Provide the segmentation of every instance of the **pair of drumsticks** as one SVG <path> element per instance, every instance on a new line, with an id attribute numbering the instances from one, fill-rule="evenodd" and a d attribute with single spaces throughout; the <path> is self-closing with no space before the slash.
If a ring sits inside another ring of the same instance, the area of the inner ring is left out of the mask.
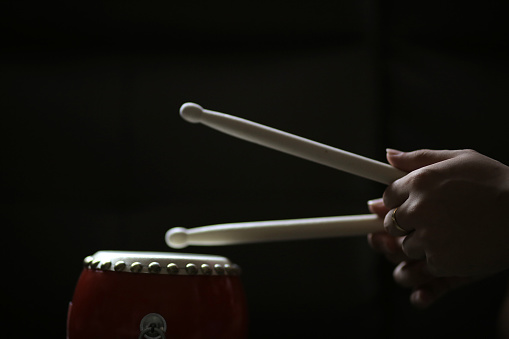
<path id="1" fill-rule="evenodd" d="M 389 184 L 407 174 L 387 164 L 336 148 L 269 127 L 230 115 L 205 109 L 195 103 L 186 103 L 180 107 L 180 114 L 182 118 L 191 123 L 200 123 L 229 135 L 327 166 L 385 184 Z M 236 223 L 222 224 L 198 227 L 189 229 L 178 227 L 170 229 L 165 236 L 166 242 L 171 248 L 183 248 L 189 245 L 200 245 L 204 246 L 225 245 L 283 240 L 309 239 L 360 235 L 383 230 L 383 222 L 374 214 L 312 218 Z"/>

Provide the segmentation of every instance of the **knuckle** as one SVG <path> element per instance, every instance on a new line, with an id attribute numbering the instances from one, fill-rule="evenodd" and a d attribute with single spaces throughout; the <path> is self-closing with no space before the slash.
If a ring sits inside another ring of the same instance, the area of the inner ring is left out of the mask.
<path id="1" fill-rule="evenodd" d="M 401 263 L 395 267 L 392 274 L 394 281 L 403 286 L 406 280 L 406 274 L 403 267 L 404 267 L 405 263 L 403 262 Z"/>
<path id="2" fill-rule="evenodd" d="M 387 208 L 394 208 L 396 203 L 395 202 L 396 199 L 393 185 L 389 185 L 385 190 L 382 197 L 383 203 Z"/>
<path id="3" fill-rule="evenodd" d="M 426 180 L 426 173 L 421 169 L 417 169 L 419 170 L 416 170 L 409 175 L 409 185 L 411 185 L 411 187 L 417 187 L 421 186 L 422 182 Z"/>
<path id="4" fill-rule="evenodd" d="M 413 259 L 415 257 L 412 252 L 412 251 L 409 247 L 404 241 L 402 245 L 402 250 L 405 255 L 409 258 Z"/>
<path id="5" fill-rule="evenodd" d="M 415 231 L 410 234 L 406 236 L 402 244 L 402 250 L 403 252 L 408 258 L 413 259 L 421 259 L 425 256 L 424 251 L 420 239 L 417 239 L 418 235 Z"/>
<path id="6" fill-rule="evenodd" d="M 393 278 L 395 282 L 404 287 L 412 287 L 417 284 L 419 280 L 419 276 L 416 270 L 416 265 L 412 263 L 406 261 L 402 261 L 393 271 Z"/>
<path id="7" fill-rule="evenodd" d="M 428 261 L 428 270 L 432 276 L 437 277 L 442 277 L 444 276 L 443 272 L 440 268 L 436 266 L 431 264 Z"/>
<path id="8" fill-rule="evenodd" d="M 391 186 L 387 187 L 383 193 L 382 198 L 383 202 L 385 206 L 390 208 L 389 204 L 390 200 L 389 196 L 390 194 L 390 190 L 389 192 L 390 187 Z"/>
<path id="9" fill-rule="evenodd" d="M 472 149 L 463 149 L 462 152 L 466 154 L 473 155 L 475 155 L 480 154 L 478 152 Z"/>
<path id="10" fill-rule="evenodd" d="M 408 219 L 413 223 L 417 222 L 421 226 L 425 220 L 426 222 L 429 218 L 429 213 L 433 210 L 435 202 L 431 200 L 424 197 L 416 197 L 412 199 L 412 200 L 408 202 L 406 207 L 404 211 L 406 213 L 402 216 Z"/>
<path id="11" fill-rule="evenodd" d="M 461 149 L 463 150 L 458 150 L 457 153 L 456 152 L 458 158 L 469 159 L 476 158 L 480 156 L 481 154 L 476 151 L 472 149 Z"/>
<path id="12" fill-rule="evenodd" d="M 429 167 L 423 167 L 411 173 L 410 183 L 414 188 L 419 189 L 424 189 L 427 187 L 429 187 L 430 183 L 434 181 L 437 176 L 437 171 Z"/>
<path id="13" fill-rule="evenodd" d="M 383 224 L 384 228 L 387 233 L 391 234 L 392 222 L 391 217 L 390 219 L 388 215 L 386 215 L 385 219 L 384 217 L 384 222 Z"/>
<path id="14" fill-rule="evenodd" d="M 427 254 L 426 258 L 427 264 L 427 268 L 431 275 L 432 275 L 436 277 L 443 277 L 447 276 L 447 271 L 440 263 L 442 262 L 439 260 L 437 260 L 436 256 Z"/>
<path id="15" fill-rule="evenodd" d="M 420 157 L 424 158 L 428 158 L 433 156 L 433 151 L 431 149 L 427 149 L 425 148 L 423 149 L 422 149 L 415 151 L 415 154 Z"/>
<path id="16" fill-rule="evenodd" d="M 413 221 L 411 220 L 416 220 L 416 216 L 418 219 L 418 215 L 420 210 L 420 206 L 421 204 L 419 199 L 415 199 L 408 200 L 405 205 L 405 208 L 400 211 L 398 209 L 399 215 L 399 219 L 410 220 L 411 223 Z"/>

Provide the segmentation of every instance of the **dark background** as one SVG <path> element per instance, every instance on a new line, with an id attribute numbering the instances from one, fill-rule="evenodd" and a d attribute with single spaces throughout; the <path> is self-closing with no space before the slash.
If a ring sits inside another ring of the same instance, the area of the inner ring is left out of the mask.
<path id="1" fill-rule="evenodd" d="M 166 229 L 176 226 L 191 227 L 215 223 L 367 213 L 366 200 L 381 196 L 384 186 L 238 140 L 203 127 L 186 123 L 177 114 L 181 104 L 191 100 L 207 108 L 233 114 L 353 152 L 384 161 L 386 147 L 410 150 L 421 148 L 471 148 L 509 164 L 507 119 L 509 86 L 507 5 L 500 2 L 457 4 L 366 0 L 297 2 L 259 1 L 248 5 L 235 2 L 108 1 L 100 3 L 5 1 L 0 12 L 1 39 L 0 94 L 2 149 L 2 211 L 4 287 L 2 293 L 4 331 L 11 335 L 32 334 L 64 338 L 67 306 L 80 273 L 82 258 L 102 249 L 170 251 L 163 242 Z M 493 337 L 496 316 L 506 282 L 502 275 L 456 291 L 427 311 L 413 310 L 408 303 L 409 292 L 392 283 L 392 267 L 368 248 L 364 237 L 223 247 L 189 248 L 182 251 L 225 255 L 241 266 L 249 305 L 252 338 L 340 337 L 350 332 L 364 338 L 435 337 L 439 336 Z"/>

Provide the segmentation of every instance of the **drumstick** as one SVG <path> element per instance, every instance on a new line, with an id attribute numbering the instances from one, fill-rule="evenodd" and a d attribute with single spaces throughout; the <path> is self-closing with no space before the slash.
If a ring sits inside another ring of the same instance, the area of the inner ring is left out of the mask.
<path id="1" fill-rule="evenodd" d="M 364 235 L 370 233 L 384 230 L 383 221 L 375 214 L 327 217 L 267 221 L 232 223 L 205 226 L 188 229 L 180 227 L 172 228 L 166 232 L 165 239 L 168 246 L 177 249 L 184 248 L 189 245 L 214 246 L 288 240 L 323 238 Z"/>
<path id="2" fill-rule="evenodd" d="M 180 107 L 180 115 L 187 121 L 193 123 L 200 123 L 229 135 L 233 136 L 286 153 L 337 169 L 385 184 L 389 184 L 407 174 L 387 164 L 307 139 L 260 124 L 226 114 L 205 109 L 194 103 L 186 103 Z"/>

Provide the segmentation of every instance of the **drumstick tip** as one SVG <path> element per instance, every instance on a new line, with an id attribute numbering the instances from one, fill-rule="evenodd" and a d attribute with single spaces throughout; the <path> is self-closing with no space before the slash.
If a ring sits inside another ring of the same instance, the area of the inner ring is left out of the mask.
<path id="1" fill-rule="evenodd" d="M 185 120 L 191 123 L 200 123 L 203 112 L 203 108 L 199 105 L 194 103 L 189 102 L 184 104 L 183 104 L 180 109 L 180 116 Z"/>
<path id="2" fill-rule="evenodd" d="M 184 248 L 188 246 L 187 241 L 187 229 L 185 228 L 180 227 L 176 227 L 171 229 L 166 232 L 165 238 L 167 245 L 173 248 L 178 249 Z"/>

